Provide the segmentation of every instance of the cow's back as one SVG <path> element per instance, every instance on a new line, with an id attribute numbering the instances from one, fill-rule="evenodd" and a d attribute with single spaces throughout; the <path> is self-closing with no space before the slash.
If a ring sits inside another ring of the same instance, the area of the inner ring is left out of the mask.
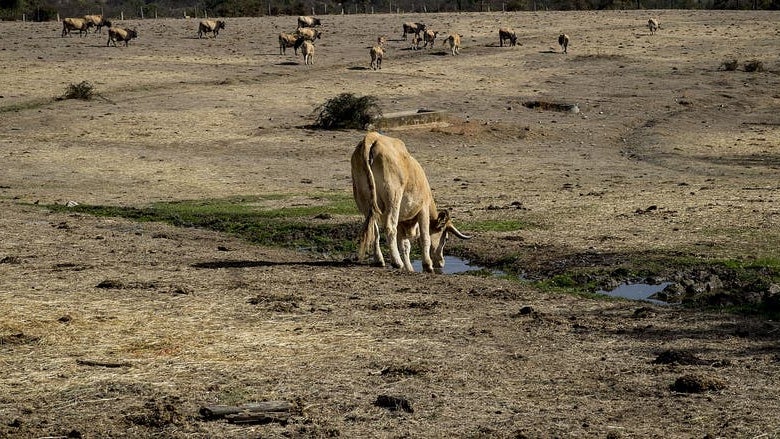
<path id="1" fill-rule="evenodd" d="M 356 200 L 359 194 L 369 202 L 371 195 L 367 179 L 368 173 L 366 167 L 369 163 L 373 177 L 378 207 L 383 213 L 401 198 L 401 221 L 416 215 L 420 208 L 420 203 L 425 203 L 424 196 L 417 196 L 430 193 L 430 187 L 422 167 L 417 160 L 412 157 L 403 141 L 374 132 L 369 132 L 358 146 L 353 156 L 353 171 L 357 160 L 363 163 L 356 164 L 362 169 L 359 173 L 357 182 L 360 186 L 355 191 L 363 191 L 362 195 L 356 192 Z M 364 214 L 372 205 L 368 202 L 357 205 Z"/>

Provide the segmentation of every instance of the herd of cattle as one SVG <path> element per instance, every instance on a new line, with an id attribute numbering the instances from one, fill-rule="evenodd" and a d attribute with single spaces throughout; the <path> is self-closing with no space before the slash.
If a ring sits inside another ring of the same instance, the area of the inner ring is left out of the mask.
<path id="1" fill-rule="evenodd" d="M 364 217 L 360 236 L 359 259 L 365 259 L 368 253 L 373 253 L 375 263 L 384 267 L 385 263 L 380 246 L 380 230 L 384 230 L 392 266 L 414 272 L 410 259 L 412 240 L 417 240 L 421 248 L 422 269 L 427 272 L 440 271 L 444 266 L 444 246 L 450 236 L 468 240 L 472 237 L 461 233 L 454 225 L 447 210 L 439 211 L 423 168 L 410 154 L 403 141 L 374 132 L 369 132 L 356 147 L 351 158 L 351 171 L 354 201 Z M 322 32 L 313 28 L 322 25 L 319 18 L 300 16 L 295 33 L 279 33 L 280 54 L 285 54 L 287 48 L 292 47 L 296 54 L 301 49 L 305 65 L 313 64 L 314 42 L 322 37 Z M 117 27 L 100 15 L 89 15 L 81 18 L 67 18 L 63 20 L 62 38 L 77 29 L 80 36 L 93 27 L 98 34 L 104 26 L 108 27 L 108 45 L 122 40 L 126 44 L 138 35 L 136 30 Z M 402 39 L 406 42 L 411 34 L 411 50 L 432 47 L 440 32 L 429 29 L 424 23 L 403 23 Z M 370 50 L 371 68 L 380 70 L 385 51 L 386 37 L 380 35 Z M 211 32 L 216 39 L 220 30 L 225 28 L 225 22 L 220 20 L 204 20 L 199 23 L 198 39 Z M 510 28 L 498 29 L 500 47 L 517 45 L 518 34 Z M 461 35 L 453 32 L 443 42 L 453 55 L 459 55 Z M 557 39 L 563 53 L 568 52 L 569 36 L 562 32 Z M 654 34 L 659 28 L 658 20 L 652 18 L 648 20 L 649 33 Z"/>
<path id="2" fill-rule="evenodd" d="M 286 54 L 286 49 L 293 47 L 296 57 L 300 48 L 306 66 L 313 64 L 315 42 L 322 37 L 323 33 L 315 28 L 321 26 L 321 19 L 309 16 L 300 16 L 297 20 L 297 27 L 294 33 L 281 32 L 278 37 L 280 55 Z M 124 42 L 126 47 L 130 40 L 138 37 L 138 30 L 114 26 L 101 15 L 86 15 L 79 18 L 67 18 L 63 19 L 62 37 L 69 35 L 71 31 L 79 30 L 79 36 L 88 34 L 91 27 L 95 27 L 95 32 L 100 33 L 103 26 L 109 27 L 107 46 L 112 44 L 116 46 L 117 41 Z M 423 22 L 407 22 L 402 25 L 402 39 L 406 42 L 411 34 L 410 50 L 432 48 L 440 32 L 428 28 Z M 369 53 L 371 59 L 370 66 L 373 70 L 381 69 L 385 51 L 386 37 L 378 36 L 376 44 L 371 47 Z M 221 29 L 225 29 L 226 23 L 222 20 L 201 20 L 198 27 L 198 39 L 210 33 L 216 38 Z M 518 34 L 510 28 L 498 28 L 499 46 L 503 48 L 505 41 L 510 46 L 517 46 Z M 452 33 L 443 41 L 443 45 L 448 47 L 451 55 L 458 55 L 460 51 L 462 34 Z M 558 37 L 558 42 L 563 53 L 568 53 L 569 36 L 562 32 Z M 651 35 L 661 27 L 657 19 L 649 18 L 648 25 Z"/>

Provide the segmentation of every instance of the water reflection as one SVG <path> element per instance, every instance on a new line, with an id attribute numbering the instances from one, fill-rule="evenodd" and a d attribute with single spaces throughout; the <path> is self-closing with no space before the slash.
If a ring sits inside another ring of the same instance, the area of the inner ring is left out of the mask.
<path id="1" fill-rule="evenodd" d="M 453 274 L 471 271 L 476 271 L 485 270 L 485 267 L 474 265 L 470 265 L 466 260 L 453 256 L 449 256 L 445 255 L 445 265 L 440 274 Z M 420 260 L 412 260 L 412 265 L 416 272 L 422 271 L 422 265 Z M 501 271 L 491 270 L 491 273 L 496 276 L 503 274 Z"/>
<path id="2" fill-rule="evenodd" d="M 635 300 L 640 300 L 663 305 L 667 305 L 669 303 L 654 299 L 650 299 L 650 296 L 661 291 L 669 285 L 670 285 L 669 281 L 654 285 L 641 283 L 631 284 L 625 283 L 610 291 L 599 290 L 597 293 L 603 294 L 615 297 L 620 297 Z"/>

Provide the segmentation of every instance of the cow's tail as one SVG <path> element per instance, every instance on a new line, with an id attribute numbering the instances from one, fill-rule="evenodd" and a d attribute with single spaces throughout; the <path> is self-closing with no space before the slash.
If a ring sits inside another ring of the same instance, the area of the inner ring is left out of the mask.
<path id="1" fill-rule="evenodd" d="M 378 204 L 378 200 L 375 179 L 372 169 L 374 148 L 378 140 L 374 139 L 370 146 L 367 145 L 368 138 L 365 138 L 363 148 L 363 163 L 365 167 L 370 198 L 370 209 L 363 223 L 359 253 L 360 260 L 364 258 L 369 250 L 369 246 L 372 246 L 377 239 L 378 223 L 381 213 Z"/>

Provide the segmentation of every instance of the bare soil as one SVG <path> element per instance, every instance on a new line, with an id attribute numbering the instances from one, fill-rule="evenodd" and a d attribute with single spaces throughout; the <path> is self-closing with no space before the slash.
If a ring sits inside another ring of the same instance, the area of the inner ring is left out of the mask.
<path id="1" fill-rule="evenodd" d="M 531 278 L 547 278 L 574 266 L 618 267 L 627 262 L 675 255 L 697 260 L 777 261 L 780 238 L 780 52 L 780 13 L 770 12 L 672 11 L 578 12 L 325 16 L 312 67 L 291 53 L 278 55 L 277 34 L 295 28 L 295 17 L 235 18 L 217 38 L 197 39 L 197 20 L 127 20 L 141 35 L 126 47 L 106 47 L 107 35 L 61 38 L 58 23 L 0 22 L 0 378 L 0 437 L 193 437 L 780 437 L 780 325 L 765 318 L 543 291 L 527 282 L 459 275 L 431 275 L 336 263 L 320 255 L 257 245 L 211 231 L 52 211 L 41 206 L 68 203 L 142 207 L 152 202 L 280 194 L 280 203 L 312 204 L 319 193 L 350 193 L 349 156 L 363 132 L 311 130 L 314 108 L 341 92 L 376 95 L 386 113 L 424 108 L 450 111 L 452 124 L 394 130 L 426 169 L 437 199 L 462 224 L 504 220 L 528 225 L 512 232 L 480 232 L 470 241 L 451 243 L 451 251 L 488 263 L 511 260 Z M 297 407 L 288 421 L 242 425 L 200 418 L 200 406 L 243 403 L 286 400 Z M 460 56 L 449 56 L 439 41 L 433 49 L 413 51 L 400 38 L 402 21 L 424 21 L 430 28 L 464 35 Z M 70 85 L 90 80 L 99 96 L 89 101 L 55 99 Z M 368 49 L 379 34 L 390 37 L 382 71 L 370 71 Z M 498 48 L 497 28 L 515 27 L 520 46 Z M 660 18 L 661 30 L 651 37 L 645 25 L 650 15 Z M 572 37 L 567 55 L 556 44 L 560 30 Z M 743 71 L 749 60 L 761 60 L 764 72 Z M 731 58 L 739 61 L 736 71 L 722 67 Z M 376 401 L 399 401 L 396 411 Z M 559 111 L 575 103 L 580 112 Z"/>

